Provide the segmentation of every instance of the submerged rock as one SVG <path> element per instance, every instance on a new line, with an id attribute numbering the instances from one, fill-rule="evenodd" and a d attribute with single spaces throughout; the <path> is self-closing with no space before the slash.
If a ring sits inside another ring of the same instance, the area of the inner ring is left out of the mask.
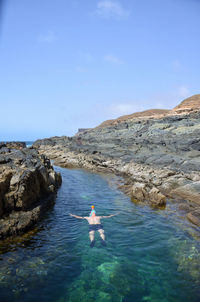
<path id="1" fill-rule="evenodd" d="M 61 178 L 60 174 L 54 171 L 47 156 L 41 155 L 34 149 L 22 148 L 24 145 L 18 145 L 10 143 L 9 144 L 0 144 L 0 152 L 3 147 L 4 152 L 0 153 L 0 238 L 4 238 L 11 235 L 17 234 L 26 230 L 32 226 L 39 218 L 43 210 L 47 205 L 49 200 L 44 199 L 57 190 L 61 183 Z M 15 148 L 19 146 L 19 150 Z"/>
<path id="2" fill-rule="evenodd" d="M 119 266 L 119 263 L 116 259 L 115 261 L 102 263 L 102 264 L 97 267 L 97 269 L 102 275 L 102 281 L 105 283 L 110 284 L 110 281 L 113 277 L 116 272 L 117 267 Z"/>
<path id="3" fill-rule="evenodd" d="M 130 262 L 124 262 L 122 258 L 114 257 L 108 261 L 104 262 L 93 268 L 90 263 L 74 281 L 70 286 L 70 289 L 66 295 L 66 296 L 61 299 L 61 301 L 69 302 L 80 301 L 86 302 L 90 301 L 107 302 L 112 301 L 121 302 L 127 297 L 131 296 L 133 300 L 142 295 L 143 288 L 143 284 L 142 280 L 137 271 Z"/>
<path id="4" fill-rule="evenodd" d="M 178 266 L 177 270 L 184 273 L 189 273 L 192 278 L 195 282 L 199 282 L 200 278 L 200 254 L 198 249 L 195 245 L 191 245 L 190 241 L 185 240 L 180 242 L 180 244 L 175 247 L 173 253 L 174 253 L 174 257 L 176 261 Z"/>
<path id="5" fill-rule="evenodd" d="M 187 216 L 188 220 L 192 222 L 194 224 L 198 226 L 200 226 L 200 210 L 198 209 L 196 210 L 195 210 L 187 214 Z"/>

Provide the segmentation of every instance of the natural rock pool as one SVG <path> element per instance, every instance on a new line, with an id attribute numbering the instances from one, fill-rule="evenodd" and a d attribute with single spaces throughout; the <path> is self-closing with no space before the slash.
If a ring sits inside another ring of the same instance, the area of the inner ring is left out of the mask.
<path id="1" fill-rule="evenodd" d="M 0 243 L 0 301 L 9 302 L 44 302 L 90 302 L 94 301 L 103 302 L 138 302 L 142 301 L 161 302 L 200 302 L 200 234 L 198 228 L 187 222 L 181 215 L 176 215 L 176 204 L 168 203 L 166 210 L 156 210 L 144 205 L 134 203 L 125 195 L 117 189 L 117 178 L 112 175 L 95 174 L 82 170 L 72 170 L 56 167 L 54 169 L 62 174 L 63 182 L 58 192 L 55 205 L 47 213 L 34 230 L 25 235 L 12 240 L 8 240 Z M 102 221 L 106 236 L 107 246 L 103 248 L 97 234 L 94 248 L 90 248 L 88 234 L 88 224 L 86 220 L 81 220 L 70 217 L 69 212 L 82 216 L 88 216 L 93 203 L 98 215 L 107 215 L 120 212 L 120 215 Z"/>

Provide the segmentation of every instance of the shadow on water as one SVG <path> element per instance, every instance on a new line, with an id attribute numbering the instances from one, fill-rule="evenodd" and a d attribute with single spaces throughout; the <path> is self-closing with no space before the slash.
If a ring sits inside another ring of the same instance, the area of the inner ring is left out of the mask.
<path id="1" fill-rule="evenodd" d="M 200 280 L 200 250 L 199 241 L 194 239 L 194 235 L 198 238 L 198 230 L 176 215 L 173 204 L 167 206 L 166 211 L 158 210 L 132 203 L 129 198 L 117 189 L 117 179 L 112 175 L 96 174 L 81 170 L 71 170 L 55 167 L 55 169 L 62 173 L 63 180 L 62 185 L 58 192 L 55 205 L 47 213 L 34 230 L 9 243 L 1 246 L 0 265 L 0 300 L 8 302 L 42 301 L 55 302 L 88 302 L 92 301 L 103 302 L 134 302 L 145 301 L 180 302 L 184 301 L 197 302 L 200 298 L 199 292 Z M 102 221 L 106 235 L 107 247 L 101 246 L 100 235 L 96 234 L 95 247 L 89 248 L 88 225 L 86 220 L 81 220 L 70 217 L 68 212 L 82 216 L 88 216 L 91 204 L 94 204 L 98 215 L 108 215 L 112 213 L 120 212 L 120 215 Z"/>

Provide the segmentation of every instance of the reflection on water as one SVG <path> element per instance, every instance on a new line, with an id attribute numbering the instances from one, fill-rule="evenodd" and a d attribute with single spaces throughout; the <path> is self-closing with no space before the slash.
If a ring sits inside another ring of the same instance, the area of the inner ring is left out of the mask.
<path id="1" fill-rule="evenodd" d="M 200 300 L 199 288 L 200 284 L 200 256 L 199 233 L 197 228 L 175 214 L 176 210 L 175 204 L 168 204 L 166 210 L 157 210 L 131 202 L 129 198 L 117 189 L 115 177 L 108 175 L 99 175 L 81 170 L 72 170 L 57 168 L 62 174 L 63 182 L 58 194 L 54 209 L 50 209 L 34 230 L 14 240 L 6 240 L 0 244 L 0 301 L 13 302 L 42 301 L 55 302 L 88 302 L 92 301 L 105 302 L 135 302 L 139 301 L 166 302 L 180 302 L 185 301 L 196 302 Z M 107 246 L 103 248 L 97 234 L 94 248 L 90 248 L 89 243 L 87 221 L 73 218 L 68 215 L 69 212 L 86 217 L 90 211 L 90 204 L 94 204 L 98 215 L 107 215 L 121 211 L 119 215 L 102 221 L 106 236 Z"/>

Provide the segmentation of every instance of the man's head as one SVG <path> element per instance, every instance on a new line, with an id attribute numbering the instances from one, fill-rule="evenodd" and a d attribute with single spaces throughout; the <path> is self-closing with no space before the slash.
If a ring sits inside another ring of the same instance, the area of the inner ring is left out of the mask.
<path id="1" fill-rule="evenodd" d="M 96 215 L 96 211 L 94 210 L 94 206 L 92 204 L 91 208 L 90 217 L 94 217 Z M 94 215 L 93 216 L 93 214 L 94 214 Z"/>
<path id="2" fill-rule="evenodd" d="M 90 216 L 95 217 L 96 216 L 96 212 L 94 211 L 93 210 L 91 214 L 93 214 Z"/>

